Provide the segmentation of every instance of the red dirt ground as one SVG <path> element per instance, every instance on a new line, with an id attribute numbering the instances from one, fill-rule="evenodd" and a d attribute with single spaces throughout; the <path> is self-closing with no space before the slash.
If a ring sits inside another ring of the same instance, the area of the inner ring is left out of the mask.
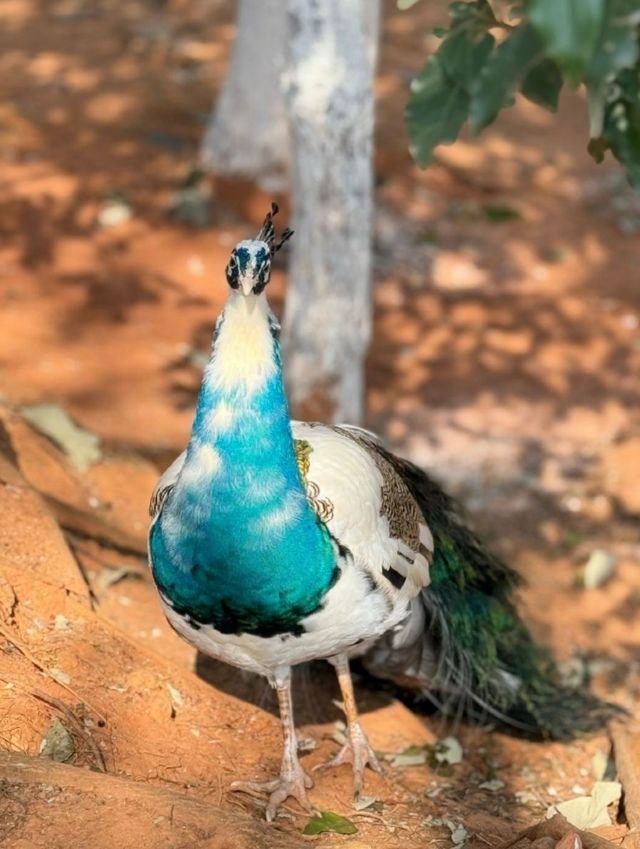
<path id="1" fill-rule="evenodd" d="M 384 779 L 368 775 L 367 791 L 381 802 L 380 810 L 352 812 L 348 769 L 320 775 L 310 798 L 319 806 L 352 817 L 360 830 L 352 837 L 301 838 L 306 818 L 291 804 L 292 819 L 264 827 L 259 800 L 226 792 L 233 778 L 268 775 L 279 761 L 279 730 L 264 686 L 203 663 L 165 624 L 144 564 L 147 500 L 159 470 L 185 446 L 203 359 L 224 293 L 222 271 L 232 244 L 255 229 L 270 199 L 249 184 L 211 180 L 210 227 L 198 231 L 175 222 L 166 214 L 171 196 L 194 162 L 205 116 L 223 77 L 233 31 L 231 4 L 206 0 L 119 3 L 112 0 L 4 0 L 0 5 L 0 146 L 2 189 L 0 196 L 0 390 L 5 399 L 0 434 L 0 743 L 11 754 L 0 758 L 0 834 L 6 847 L 183 847 L 299 846 L 309 842 L 358 847 L 450 846 L 450 830 L 427 817 L 448 817 L 466 827 L 469 847 L 497 846 L 544 816 L 548 806 L 592 787 L 592 756 L 611 747 L 605 734 L 569 745 L 522 742 L 501 732 L 461 727 L 454 730 L 464 747 L 464 762 L 439 775 L 426 766 L 387 767 Z M 442 22 L 446 3 L 420 3 L 404 15 L 387 3 L 378 86 L 377 193 L 374 338 L 368 365 L 368 426 L 435 473 L 463 498 L 476 525 L 528 579 L 523 601 L 532 629 L 580 674 L 589 671 L 598 692 L 634 710 L 640 691 L 640 534 L 640 335 L 639 210 L 610 166 L 596 168 L 584 151 L 586 113 L 580 95 L 566 94 L 555 118 L 521 101 L 484 135 L 440 150 L 437 163 L 425 174 L 410 163 L 402 120 L 407 81 L 425 59 L 431 26 Z M 393 754 L 448 734 L 437 717 L 424 717 L 362 681 L 358 695 L 375 749 Z M 103 459 L 82 473 L 19 416 L 22 405 L 56 403 L 101 440 Z M 305 762 L 315 764 L 335 750 L 336 692 L 331 676 L 314 665 L 297 688 L 302 735 L 317 742 Z M 73 732 L 75 768 L 35 758 L 54 715 Z M 597 548 L 617 558 L 614 576 L 591 590 L 580 586 L 586 562 Z M 98 216 L 113 198 L 124 199 L 133 213 L 127 222 L 102 228 Z M 282 307 L 286 283 L 280 271 L 272 282 L 276 307 Z M 600 832 L 618 843 L 628 829 L 623 821 Z M 491 220 L 491 208 L 514 210 L 508 221 Z M 492 777 L 504 783 L 493 792 L 479 785 Z"/>

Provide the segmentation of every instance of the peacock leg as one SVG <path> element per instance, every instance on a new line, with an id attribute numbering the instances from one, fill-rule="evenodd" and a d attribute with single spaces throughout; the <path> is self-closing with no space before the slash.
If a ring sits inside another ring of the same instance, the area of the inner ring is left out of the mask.
<path id="1" fill-rule="evenodd" d="M 284 740 L 281 770 L 278 777 L 266 782 L 238 781 L 232 783 L 231 790 L 253 793 L 269 793 L 266 811 L 266 818 L 269 822 L 274 819 L 280 804 L 289 797 L 294 797 L 305 810 L 311 811 L 312 807 L 307 796 L 306 789 L 313 786 L 312 778 L 303 771 L 298 758 L 297 747 L 297 739 L 294 722 L 291 693 L 291 672 L 289 668 L 275 681 Z"/>
<path id="2" fill-rule="evenodd" d="M 372 748 L 360 723 L 353 688 L 348 659 L 346 655 L 340 655 L 331 660 L 336 669 L 338 680 L 340 686 L 347 723 L 347 741 L 337 755 L 326 764 L 321 765 L 322 768 L 329 768 L 348 763 L 352 764 L 354 779 L 354 798 L 358 798 L 362 790 L 365 766 L 369 766 L 380 775 L 384 772 Z"/>

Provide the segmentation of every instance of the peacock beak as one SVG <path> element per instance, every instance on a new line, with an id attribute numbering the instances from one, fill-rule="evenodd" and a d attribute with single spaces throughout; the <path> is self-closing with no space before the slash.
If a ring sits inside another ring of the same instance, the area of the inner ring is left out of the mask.
<path id="1" fill-rule="evenodd" d="M 248 296 L 251 294 L 256 283 L 255 277 L 248 275 L 244 275 L 240 277 L 240 290 L 244 296 Z"/>

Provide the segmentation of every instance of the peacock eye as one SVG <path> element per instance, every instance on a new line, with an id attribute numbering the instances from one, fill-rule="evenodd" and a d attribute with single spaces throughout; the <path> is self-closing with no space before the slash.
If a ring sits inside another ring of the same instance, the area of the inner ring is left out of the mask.
<path id="1" fill-rule="evenodd" d="M 228 284 L 234 289 L 238 288 L 238 268 L 236 258 L 235 256 L 232 256 L 229 261 L 225 271 Z"/>

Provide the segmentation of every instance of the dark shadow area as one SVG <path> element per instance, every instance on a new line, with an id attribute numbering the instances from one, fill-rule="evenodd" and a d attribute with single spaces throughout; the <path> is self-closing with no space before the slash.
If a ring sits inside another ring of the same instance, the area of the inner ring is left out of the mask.
<path id="1" fill-rule="evenodd" d="M 341 698 L 334 670 L 327 662 L 319 661 L 295 667 L 293 671 L 293 688 L 296 723 L 301 725 L 320 724 L 344 719 L 344 713 L 335 705 Z M 275 693 L 264 678 L 251 673 L 247 673 L 208 657 L 199 652 L 196 659 L 196 674 L 215 688 L 278 716 L 278 708 Z M 353 672 L 354 683 L 358 688 L 358 704 L 362 713 L 373 711 L 391 703 L 393 697 L 391 688 L 367 675 L 356 667 Z"/>

